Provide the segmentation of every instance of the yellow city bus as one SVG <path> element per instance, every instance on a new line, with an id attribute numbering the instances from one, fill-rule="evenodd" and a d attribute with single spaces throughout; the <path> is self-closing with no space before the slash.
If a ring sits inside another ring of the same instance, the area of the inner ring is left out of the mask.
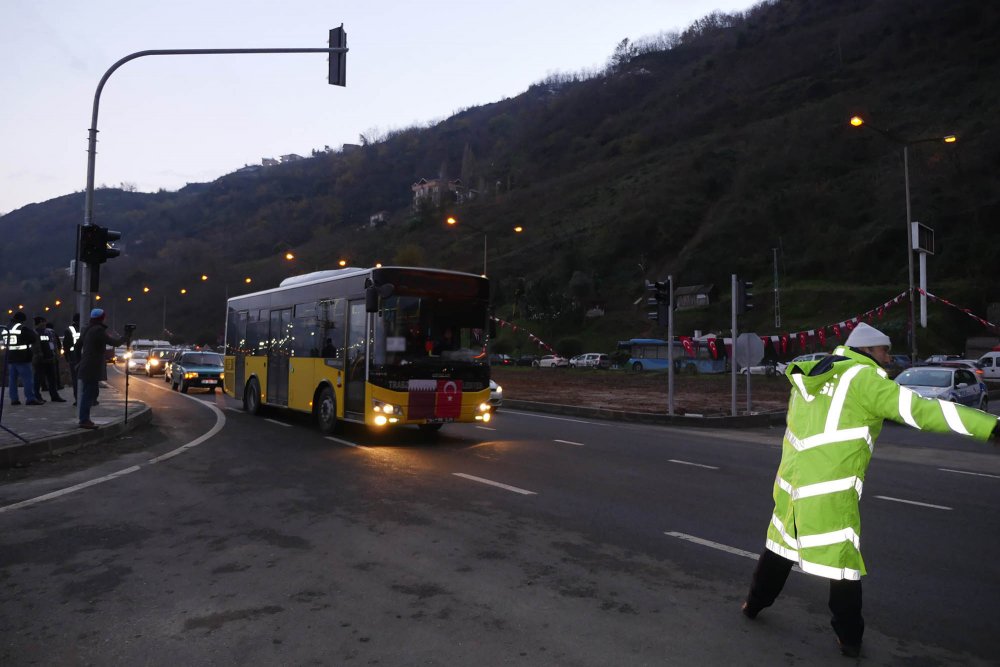
<path id="1" fill-rule="evenodd" d="M 224 379 L 225 393 L 242 400 L 245 411 L 256 415 L 265 404 L 313 414 L 321 431 L 333 432 L 341 420 L 381 427 L 413 424 L 431 432 L 450 422 L 483 423 L 491 420 L 487 340 L 491 322 L 489 314 L 489 282 L 482 276 L 451 271 L 404 266 L 322 271 L 286 279 L 277 288 L 228 298 Z"/>

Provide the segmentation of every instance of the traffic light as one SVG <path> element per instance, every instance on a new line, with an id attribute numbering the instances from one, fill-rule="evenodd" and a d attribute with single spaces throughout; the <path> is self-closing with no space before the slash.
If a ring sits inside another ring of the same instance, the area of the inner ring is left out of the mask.
<path id="1" fill-rule="evenodd" d="M 752 291 L 754 282 L 750 281 L 737 280 L 737 314 L 744 314 L 754 308 L 754 304 L 752 303 L 753 295 Z"/>
<path id="2" fill-rule="evenodd" d="M 646 281 L 646 288 L 651 294 L 647 299 L 647 306 L 655 306 L 655 310 L 651 310 L 647 312 L 648 319 L 656 321 L 660 326 L 666 326 L 668 321 L 668 312 L 670 301 L 670 297 L 672 289 L 671 280 L 669 279 L 655 282 Z"/>
<path id="3" fill-rule="evenodd" d="M 120 250 L 111 245 L 122 237 L 122 233 L 94 225 L 81 225 L 79 229 L 79 254 L 81 260 L 91 265 L 101 264 L 112 258 L 120 256 Z"/>
<path id="4" fill-rule="evenodd" d="M 346 52 L 331 52 L 329 55 L 329 73 L 328 78 L 329 84 L 333 85 L 346 86 Z M 340 27 L 330 30 L 329 37 L 329 48 L 346 48 L 347 44 L 346 39 L 346 34 L 342 24 Z"/>

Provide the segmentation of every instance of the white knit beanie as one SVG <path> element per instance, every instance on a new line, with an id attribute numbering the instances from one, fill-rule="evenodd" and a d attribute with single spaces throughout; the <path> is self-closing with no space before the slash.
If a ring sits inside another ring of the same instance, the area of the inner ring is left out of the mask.
<path id="1" fill-rule="evenodd" d="M 866 347 L 891 346 L 891 342 L 888 336 L 882 332 L 864 323 L 858 323 L 846 340 L 845 344 L 849 347 L 861 348 Z"/>

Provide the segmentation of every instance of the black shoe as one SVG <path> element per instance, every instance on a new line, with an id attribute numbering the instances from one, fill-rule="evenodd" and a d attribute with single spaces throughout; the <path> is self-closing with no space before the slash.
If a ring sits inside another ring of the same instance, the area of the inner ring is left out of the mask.
<path id="1" fill-rule="evenodd" d="M 853 658 L 860 657 L 861 647 L 860 642 L 856 644 L 845 643 L 838 638 L 838 645 L 843 656 Z"/>
<path id="2" fill-rule="evenodd" d="M 744 601 L 741 606 L 741 611 L 743 615 L 752 620 L 756 618 L 760 610 L 754 609 L 751 607 L 747 601 Z"/>
<path id="3" fill-rule="evenodd" d="M 95 400 L 96 401 L 92 401 L 91 405 L 94 406 L 99 405 L 99 402 Z"/>
<path id="4" fill-rule="evenodd" d="M 45 401 L 32 400 L 24 402 L 27 405 L 43 405 Z"/>
<path id="5" fill-rule="evenodd" d="M 10 402 L 10 405 L 21 405 L 21 401 L 18 400 L 14 400 Z"/>
<path id="6" fill-rule="evenodd" d="M 72 405 L 75 407 L 77 406 L 77 401 L 74 401 Z"/>
<path id="7" fill-rule="evenodd" d="M 51 399 L 52 402 L 66 402 L 66 400 L 58 396 L 56 396 L 52 398 Z"/>

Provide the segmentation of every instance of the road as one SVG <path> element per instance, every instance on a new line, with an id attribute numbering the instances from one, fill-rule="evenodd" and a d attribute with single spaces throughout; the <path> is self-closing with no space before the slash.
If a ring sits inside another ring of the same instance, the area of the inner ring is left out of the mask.
<path id="1" fill-rule="evenodd" d="M 829 627 L 825 581 L 793 572 L 778 604 L 750 622 L 738 611 L 769 521 L 771 487 L 780 453 L 780 430 L 732 431 L 688 430 L 504 411 L 488 427 L 450 424 L 433 443 L 408 430 L 377 438 L 355 427 L 327 439 L 300 417 L 274 411 L 252 418 L 224 395 L 170 393 L 161 380 L 131 380 L 130 394 L 154 406 L 153 425 L 101 448 L 17 472 L 0 484 L 0 586 L 0 664 L 59 664 L 704 665 L 843 664 Z M 865 615 L 868 625 L 863 656 L 868 664 L 994 664 L 1000 645 L 994 629 L 1000 570 L 996 560 L 1000 453 L 990 445 L 887 426 L 864 488 Z"/>

